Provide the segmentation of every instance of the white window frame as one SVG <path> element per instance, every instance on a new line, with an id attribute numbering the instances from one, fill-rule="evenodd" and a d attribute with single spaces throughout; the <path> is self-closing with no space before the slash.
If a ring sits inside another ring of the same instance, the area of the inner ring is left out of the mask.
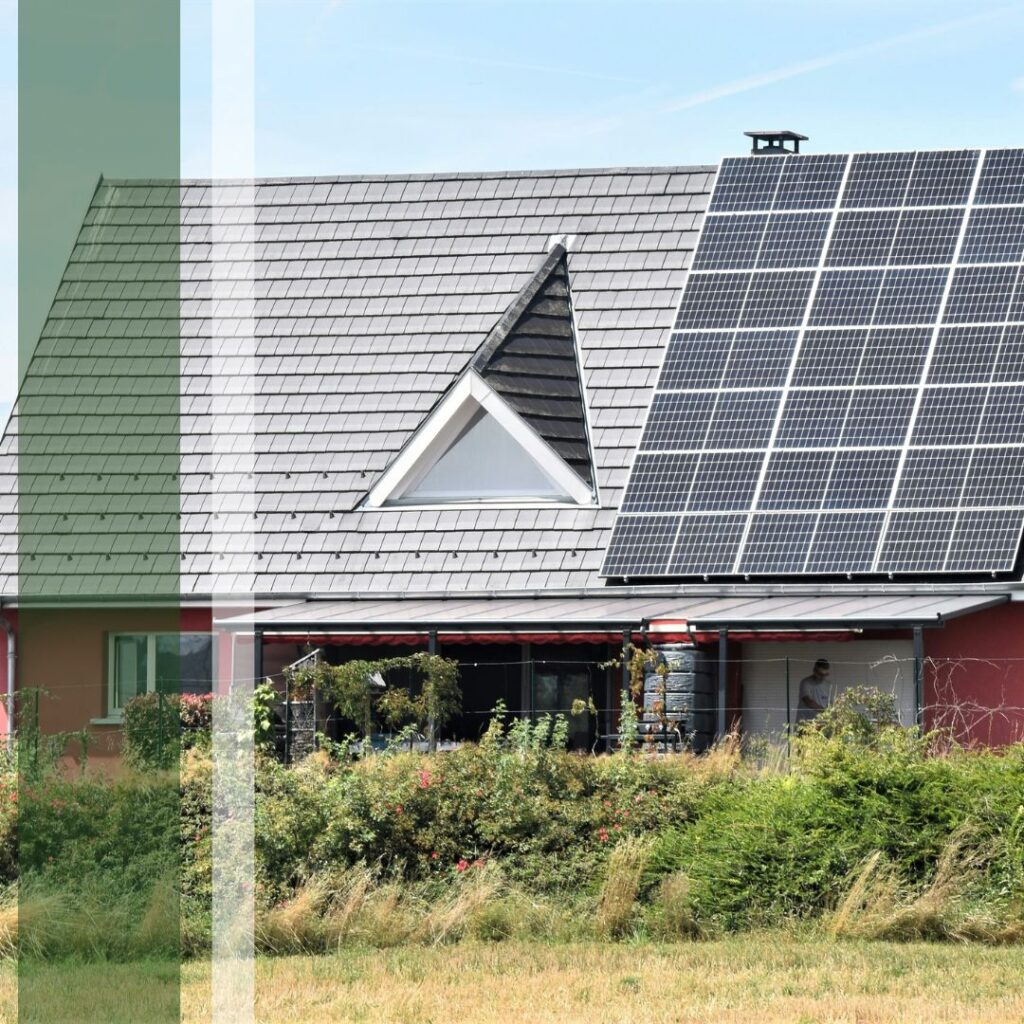
<path id="1" fill-rule="evenodd" d="M 159 637 L 190 635 L 207 636 L 211 638 L 211 656 L 214 672 L 216 664 L 216 642 L 214 633 L 200 630 L 191 630 L 178 632 L 163 630 L 153 632 L 145 630 L 123 630 L 107 634 L 107 687 L 106 716 L 101 719 L 93 719 L 96 724 L 123 722 L 124 708 L 115 706 L 116 686 L 116 664 L 115 651 L 117 639 L 128 637 L 143 637 L 147 640 L 146 655 L 146 689 L 138 696 L 156 692 L 156 651 L 157 641 Z"/>
<path id="2" fill-rule="evenodd" d="M 560 504 L 594 505 L 594 493 L 537 432 L 473 370 L 469 369 L 456 383 L 432 412 L 385 473 L 369 492 L 366 502 L 368 507 L 437 508 L 475 508 L 505 505 L 513 507 Z M 413 490 L 481 409 L 490 414 L 515 439 L 538 466 L 567 497 L 561 500 L 548 497 L 512 496 L 490 500 L 454 500 L 450 502 L 402 503 L 402 498 Z"/>

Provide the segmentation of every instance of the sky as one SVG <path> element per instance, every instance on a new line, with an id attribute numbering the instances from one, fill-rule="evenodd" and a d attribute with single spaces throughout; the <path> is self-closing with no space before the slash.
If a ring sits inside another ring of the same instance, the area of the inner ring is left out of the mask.
<path id="1" fill-rule="evenodd" d="M 1024 3 L 966 3 L 962 0 L 458 0 L 256 0 L 256 170 L 261 176 L 642 165 L 708 164 L 748 149 L 743 130 L 789 128 L 809 136 L 806 152 L 1024 145 Z M 0 413 L 17 391 L 17 1 L 0 0 Z M 210 0 L 182 0 L 182 174 L 202 175 L 210 169 Z"/>

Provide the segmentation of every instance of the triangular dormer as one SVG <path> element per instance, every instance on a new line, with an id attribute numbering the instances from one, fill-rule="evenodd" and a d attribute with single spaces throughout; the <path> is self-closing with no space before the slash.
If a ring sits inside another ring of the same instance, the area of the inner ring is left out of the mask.
<path id="1" fill-rule="evenodd" d="M 576 346 L 564 246 L 556 245 L 470 360 L 469 364 L 368 495 L 368 506 L 500 503 L 557 503 L 590 504 L 594 499 L 593 470 Z"/>
<path id="2" fill-rule="evenodd" d="M 551 249 L 541 267 L 516 298 L 474 356 L 470 364 L 492 388 L 509 403 L 589 486 L 594 480 L 568 276 L 566 249 L 559 243 Z"/>

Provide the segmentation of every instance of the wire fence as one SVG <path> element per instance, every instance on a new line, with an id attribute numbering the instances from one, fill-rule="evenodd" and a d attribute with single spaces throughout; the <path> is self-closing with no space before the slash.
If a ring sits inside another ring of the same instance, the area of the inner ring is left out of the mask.
<path id="1" fill-rule="evenodd" d="M 1005 744 L 1024 740 L 1024 658 L 918 658 L 896 649 L 865 659 L 830 650 L 829 701 L 851 687 L 871 687 L 892 694 L 900 724 L 942 731 L 959 741 Z M 612 747 L 622 717 L 622 692 L 629 684 L 621 665 L 607 659 L 558 657 L 460 661 L 463 707 L 440 733 L 442 744 L 481 738 L 501 702 L 508 717 L 537 722 L 547 716 L 564 715 L 570 721 L 570 744 L 581 749 Z M 641 724 L 670 720 L 689 735 L 737 731 L 746 736 L 786 737 L 808 716 L 800 698 L 821 648 L 807 643 L 806 653 L 720 658 L 712 651 L 693 672 L 666 680 L 667 695 L 680 694 L 657 709 L 650 697 L 653 686 L 644 686 L 634 695 Z M 270 671 L 259 678 L 273 683 L 281 698 L 276 706 L 278 745 L 287 761 L 317 745 L 319 735 L 338 740 L 353 728 L 321 694 L 311 703 L 291 700 L 285 671 Z M 103 708 L 107 684 L 71 679 L 36 693 L 34 714 L 40 734 L 89 728 L 103 733 L 118 722 Z M 209 678 L 181 679 L 180 689 L 194 693 L 213 689 Z M 0 731 L 0 744 L 20 730 Z M 19 707 L 24 710 L 25 696 L 18 694 Z"/>

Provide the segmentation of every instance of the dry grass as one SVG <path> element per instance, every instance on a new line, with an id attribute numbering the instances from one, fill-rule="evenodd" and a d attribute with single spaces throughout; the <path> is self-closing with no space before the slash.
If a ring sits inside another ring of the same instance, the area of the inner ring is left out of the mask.
<path id="1" fill-rule="evenodd" d="M 1024 938 L 1024 913 L 1009 907 L 997 917 L 983 907 L 972 906 L 970 890 L 979 879 L 993 853 L 965 828 L 954 834 L 940 855 L 931 881 L 921 889 L 907 888 L 893 864 L 877 852 L 866 860 L 831 918 L 829 929 L 833 937 L 903 941 L 924 940 L 971 940 L 992 943 L 1015 943 Z"/>
<path id="2" fill-rule="evenodd" d="M 595 918 L 595 926 L 598 935 L 611 938 L 620 937 L 634 929 L 638 912 L 636 900 L 641 878 L 650 854 L 651 842 L 645 838 L 629 837 L 616 845 L 609 858 L 607 870 Z"/>
<path id="3" fill-rule="evenodd" d="M 453 1021 L 482 1024 L 528 1021 L 532 1024 L 569 1024 L 595 1016 L 616 1024 L 750 1024 L 966 1024 L 1007 1024 L 1024 1020 L 1024 948 L 866 942 L 807 938 L 774 931 L 718 941 L 670 945 L 560 944 L 518 942 L 407 946 L 390 950 L 351 950 L 323 957 L 262 958 L 257 965 L 257 1020 L 264 1024 L 423 1024 Z M 177 1020 L 175 967 L 150 963 L 133 966 L 102 965 L 42 967 L 23 1002 L 21 1024 L 136 1024 Z M 181 1021 L 202 1024 L 210 1020 L 210 967 L 199 960 L 182 967 Z M 15 1024 L 16 973 L 9 960 L 0 969 L 0 1023 Z"/>

